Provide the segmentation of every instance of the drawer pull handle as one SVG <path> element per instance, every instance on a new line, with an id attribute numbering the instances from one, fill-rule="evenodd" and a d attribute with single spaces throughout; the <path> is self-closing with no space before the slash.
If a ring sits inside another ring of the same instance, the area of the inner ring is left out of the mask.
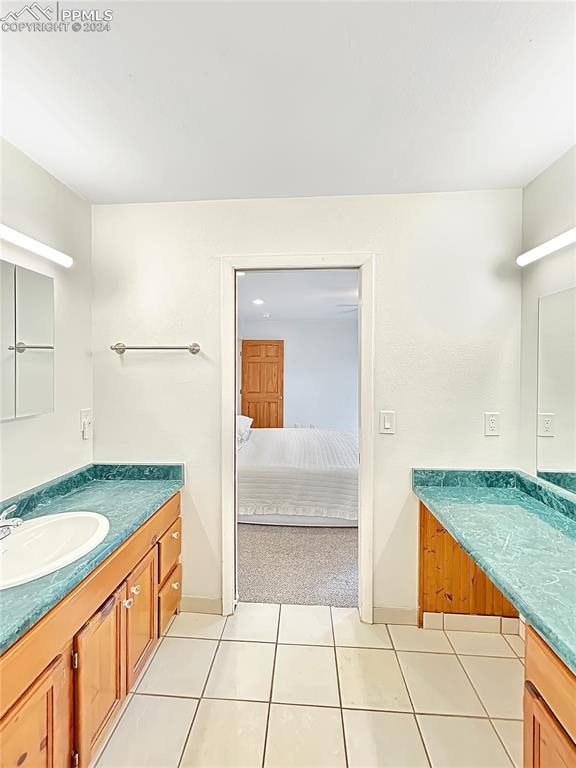
<path id="1" fill-rule="evenodd" d="M 129 598 L 122 601 L 124 602 L 122 603 L 125 608 L 129 609 L 133 606 L 134 602 L 133 598 Z"/>
<path id="2" fill-rule="evenodd" d="M 171 585 L 174 590 L 179 590 L 180 586 L 180 582 L 178 581 L 174 582 Z"/>
<path id="3" fill-rule="evenodd" d="M 137 596 L 138 595 L 141 593 L 141 585 L 138 584 L 138 585 L 131 586 L 130 593 Z"/>
<path id="4" fill-rule="evenodd" d="M 178 540 L 180 536 L 180 533 L 177 531 L 171 533 L 171 537 L 176 540 Z"/>

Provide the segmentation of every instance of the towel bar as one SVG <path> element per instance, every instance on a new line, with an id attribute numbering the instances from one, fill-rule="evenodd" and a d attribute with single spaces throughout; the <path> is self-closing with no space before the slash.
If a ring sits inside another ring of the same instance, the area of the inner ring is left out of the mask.
<path id="1" fill-rule="evenodd" d="M 196 343 L 184 346 L 129 346 L 122 343 L 116 343 L 110 347 L 110 349 L 120 355 L 124 354 L 128 350 L 186 350 L 195 355 L 200 352 L 200 345 Z"/>

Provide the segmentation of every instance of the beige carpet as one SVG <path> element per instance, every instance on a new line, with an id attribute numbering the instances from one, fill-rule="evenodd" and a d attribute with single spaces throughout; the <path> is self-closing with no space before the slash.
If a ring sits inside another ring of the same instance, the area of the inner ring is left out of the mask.
<path id="1" fill-rule="evenodd" d="M 357 605 L 358 575 L 357 528 L 331 528 L 238 524 L 238 575 L 240 600 L 250 602 L 269 602 L 350 607 Z"/>

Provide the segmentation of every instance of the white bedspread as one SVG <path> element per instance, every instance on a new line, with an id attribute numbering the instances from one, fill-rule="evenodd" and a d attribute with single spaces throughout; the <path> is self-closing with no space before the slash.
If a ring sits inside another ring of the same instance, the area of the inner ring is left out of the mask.
<path id="1" fill-rule="evenodd" d="M 285 429 L 253 429 L 247 443 L 241 447 L 237 455 L 238 516 L 265 515 L 287 515 L 336 518 L 348 520 L 358 520 L 358 441 L 356 433 L 311 429 Z"/>

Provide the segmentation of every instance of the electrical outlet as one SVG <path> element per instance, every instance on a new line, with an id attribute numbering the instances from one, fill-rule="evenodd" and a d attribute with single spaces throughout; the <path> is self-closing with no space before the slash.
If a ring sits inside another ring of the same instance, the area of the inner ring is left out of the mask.
<path id="1" fill-rule="evenodd" d="M 88 440 L 92 439 L 92 425 L 93 427 L 92 410 L 90 409 L 81 409 L 80 412 L 80 423 L 81 435 L 83 440 Z"/>
<path id="2" fill-rule="evenodd" d="M 498 436 L 501 434 L 500 429 L 500 412 L 484 412 L 484 436 Z"/>
<path id="3" fill-rule="evenodd" d="M 538 429 L 537 431 L 538 437 L 555 437 L 555 414 L 551 413 L 538 413 Z"/>

